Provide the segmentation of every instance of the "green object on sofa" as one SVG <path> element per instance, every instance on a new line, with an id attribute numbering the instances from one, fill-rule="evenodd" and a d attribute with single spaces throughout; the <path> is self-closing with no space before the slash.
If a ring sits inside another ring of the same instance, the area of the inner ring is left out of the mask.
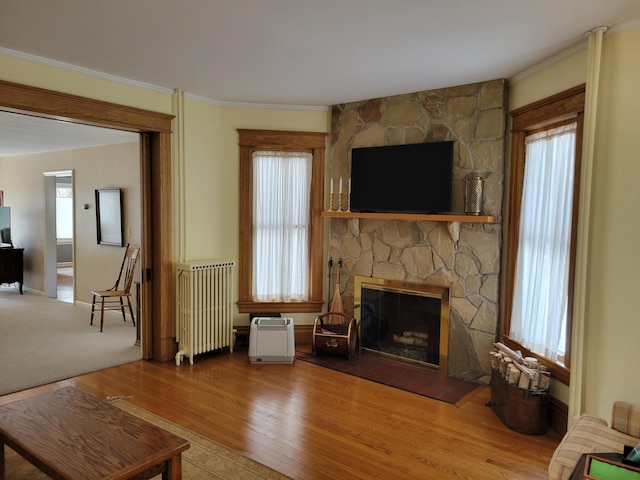
<path id="1" fill-rule="evenodd" d="M 624 402 L 618 401 L 613 404 L 611 423 L 611 427 L 608 426 L 607 421 L 599 417 L 587 414 L 583 414 L 567 432 L 558 446 L 551 459 L 548 470 L 549 480 L 567 480 L 570 476 L 581 455 L 585 453 L 595 453 L 616 452 L 622 454 L 625 445 L 636 445 L 640 440 L 640 405 L 634 405 Z"/>

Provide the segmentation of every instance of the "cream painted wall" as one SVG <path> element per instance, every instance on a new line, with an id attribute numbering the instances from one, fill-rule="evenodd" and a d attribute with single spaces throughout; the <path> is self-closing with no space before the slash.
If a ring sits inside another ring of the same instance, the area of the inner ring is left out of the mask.
<path id="1" fill-rule="evenodd" d="M 634 28 L 605 35 L 602 58 L 602 72 L 595 154 L 592 228 L 587 313 L 585 383 L 585 409 L 608 419 L 612 402 L 619 399 L 640 404 L 640 383 L 635 369 L 640 363 L 640 318 L 640 296 L 638 292 L 640 265 L 638 242 L 640 235 L 640 217 L 638 213 L 640 202 L 640 133 L 637 128 L 640 117 L 640 65 L 638 54 L 640 50 L 640 23 Z"/>
<path id="2" fill-rule="evenodd" d="M 76 302 L 91 303 L 91 290 L 111 288 L 117 277 L 124 250 L 120 247 L 97 245 L 96 224 L 95 189 L 117 187 L 123 188 L 125 243 L 140 244 L 141 238 L 140 157 L 138 142 L 106 146 L 0 158 L 0 189 L 4 191 L 6 205 L 12 207 L 12 235 L 15 245 L 25 248 L 25 288 L 40 293 L 44 293 L 44 205 L 43 172 L 69 170 L 73 171 L 74 194 L 75 236 L 74 241 Z M 83 210 L 83 204 L 89 204 L 89 209 Z"/>
<path id="3" fill-rule="evenodd" d="M 640 49 L 640 26 L 636 25 L 605 35 L 603 49 L 594 166 L 594 183 L 590 243 L 587 304 L 585 317 L 587 342 L 585 346 L 584 385 L 584 411 L 609 419 L 612 402 L 617 399 L 640 403 L 640 386 L 632 369 L 640 363 L 640 350 L 637 345 L 640 334 L 640 323 L 637 313 L 640 309 L 640 297 L 637 293 L 637 274 L 640 270 L 640 255 L 637 248 L 637 240 L 640 236 L 637 207 L 640 203 L 640 190 L 636 183 L 640 176 L 638 120 L 640 116 L 640 92 L 638 85 L 640 70 L 637 53 Z M 584 50 L 522 80 L 512 82 L 510 96 L 510 110 L 586 82 L 587 56 Z M 569 397 L 568 387 L 556 382 L 554 394 L 567 404 Z"/>
<path id="4" fill-rule="evenodd" d="M 184 193 L 179 200 L 181 212 L 176 215 L 177 220 L 184 222 L 185 234 L 184 257 L 179 260 L 221 259 L 233 260 L 237 257 L 227 247 L 233 242 L 229 239 L 228 214 L 229 179 L 223 174 L 224 166 L 221 156 L 220 123 L 221 108 L 217 106 L 187 99 L 185 103 L 184 115 L 185 135 L 185 155 L 183 167 L 183 176 L 180 180 L 179 191 Z"/>

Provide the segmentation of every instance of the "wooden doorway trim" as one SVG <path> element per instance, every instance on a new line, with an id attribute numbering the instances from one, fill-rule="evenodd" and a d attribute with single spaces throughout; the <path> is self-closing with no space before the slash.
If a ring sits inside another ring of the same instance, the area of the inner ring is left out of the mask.
<path id="1" fill-rule="evenodd" d="M 142 259 L 142 314 L 143 336 L 142 357 L 163 361 L 173 360 L 176 350 L 174 331 L 174 299 L 172 255 L 171 132 L 172 115 L 150 111 L 0 80 L 0 111 L 22 114 L 141 133 L 142 231 L 141 247 L 146 254 Z"/>

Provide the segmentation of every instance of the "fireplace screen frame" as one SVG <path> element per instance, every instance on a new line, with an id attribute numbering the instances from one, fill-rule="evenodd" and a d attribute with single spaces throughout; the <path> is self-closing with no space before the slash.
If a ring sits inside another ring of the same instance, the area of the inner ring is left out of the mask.
<path id="1" fill-rule="evenodd" d="M 450 289 L 447 287 L 370 277 L 354 276 L 354 316 L 358 323 L 359 337 L 362 341 L 362 288 L 432 298 L 440 300 L 440 314 L 439 363 L 437 364 L 419 361 L 369 348 L 363 346 L 360 340 L 360 352 L 370 352 L 402 361 L 421 365 L 437 371 L 443 375 L 447 375 L 448 371 L 449 327 L 450 295 Z"/>

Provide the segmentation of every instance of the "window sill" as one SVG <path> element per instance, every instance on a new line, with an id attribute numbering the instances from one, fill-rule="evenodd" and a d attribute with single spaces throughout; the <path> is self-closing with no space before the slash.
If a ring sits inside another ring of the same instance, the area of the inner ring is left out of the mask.
<path id="1" fill-rule="evenodd" d="M 502 342 L 514 351 L 521 351 L 523 356 L 528 356 L 536 358 L 539 362 L 550 370 L 552 377 L 566 385 L 570 385 L 570 369 L 563 365 L 550 359 L 534 353 L 530 351 L 517 342 L 513 341 L 503 334 L 502 338 Z"/>
<path id="2" fill-rule="evenodd" d="M 324 303 L 321 299 L 317 301 L 283 302 L 265 302 L 237 301 L 238 309 L 239 313 L 279 313 L 283 312 L 290 313 L 312 313 L 321 312 Z"/>

